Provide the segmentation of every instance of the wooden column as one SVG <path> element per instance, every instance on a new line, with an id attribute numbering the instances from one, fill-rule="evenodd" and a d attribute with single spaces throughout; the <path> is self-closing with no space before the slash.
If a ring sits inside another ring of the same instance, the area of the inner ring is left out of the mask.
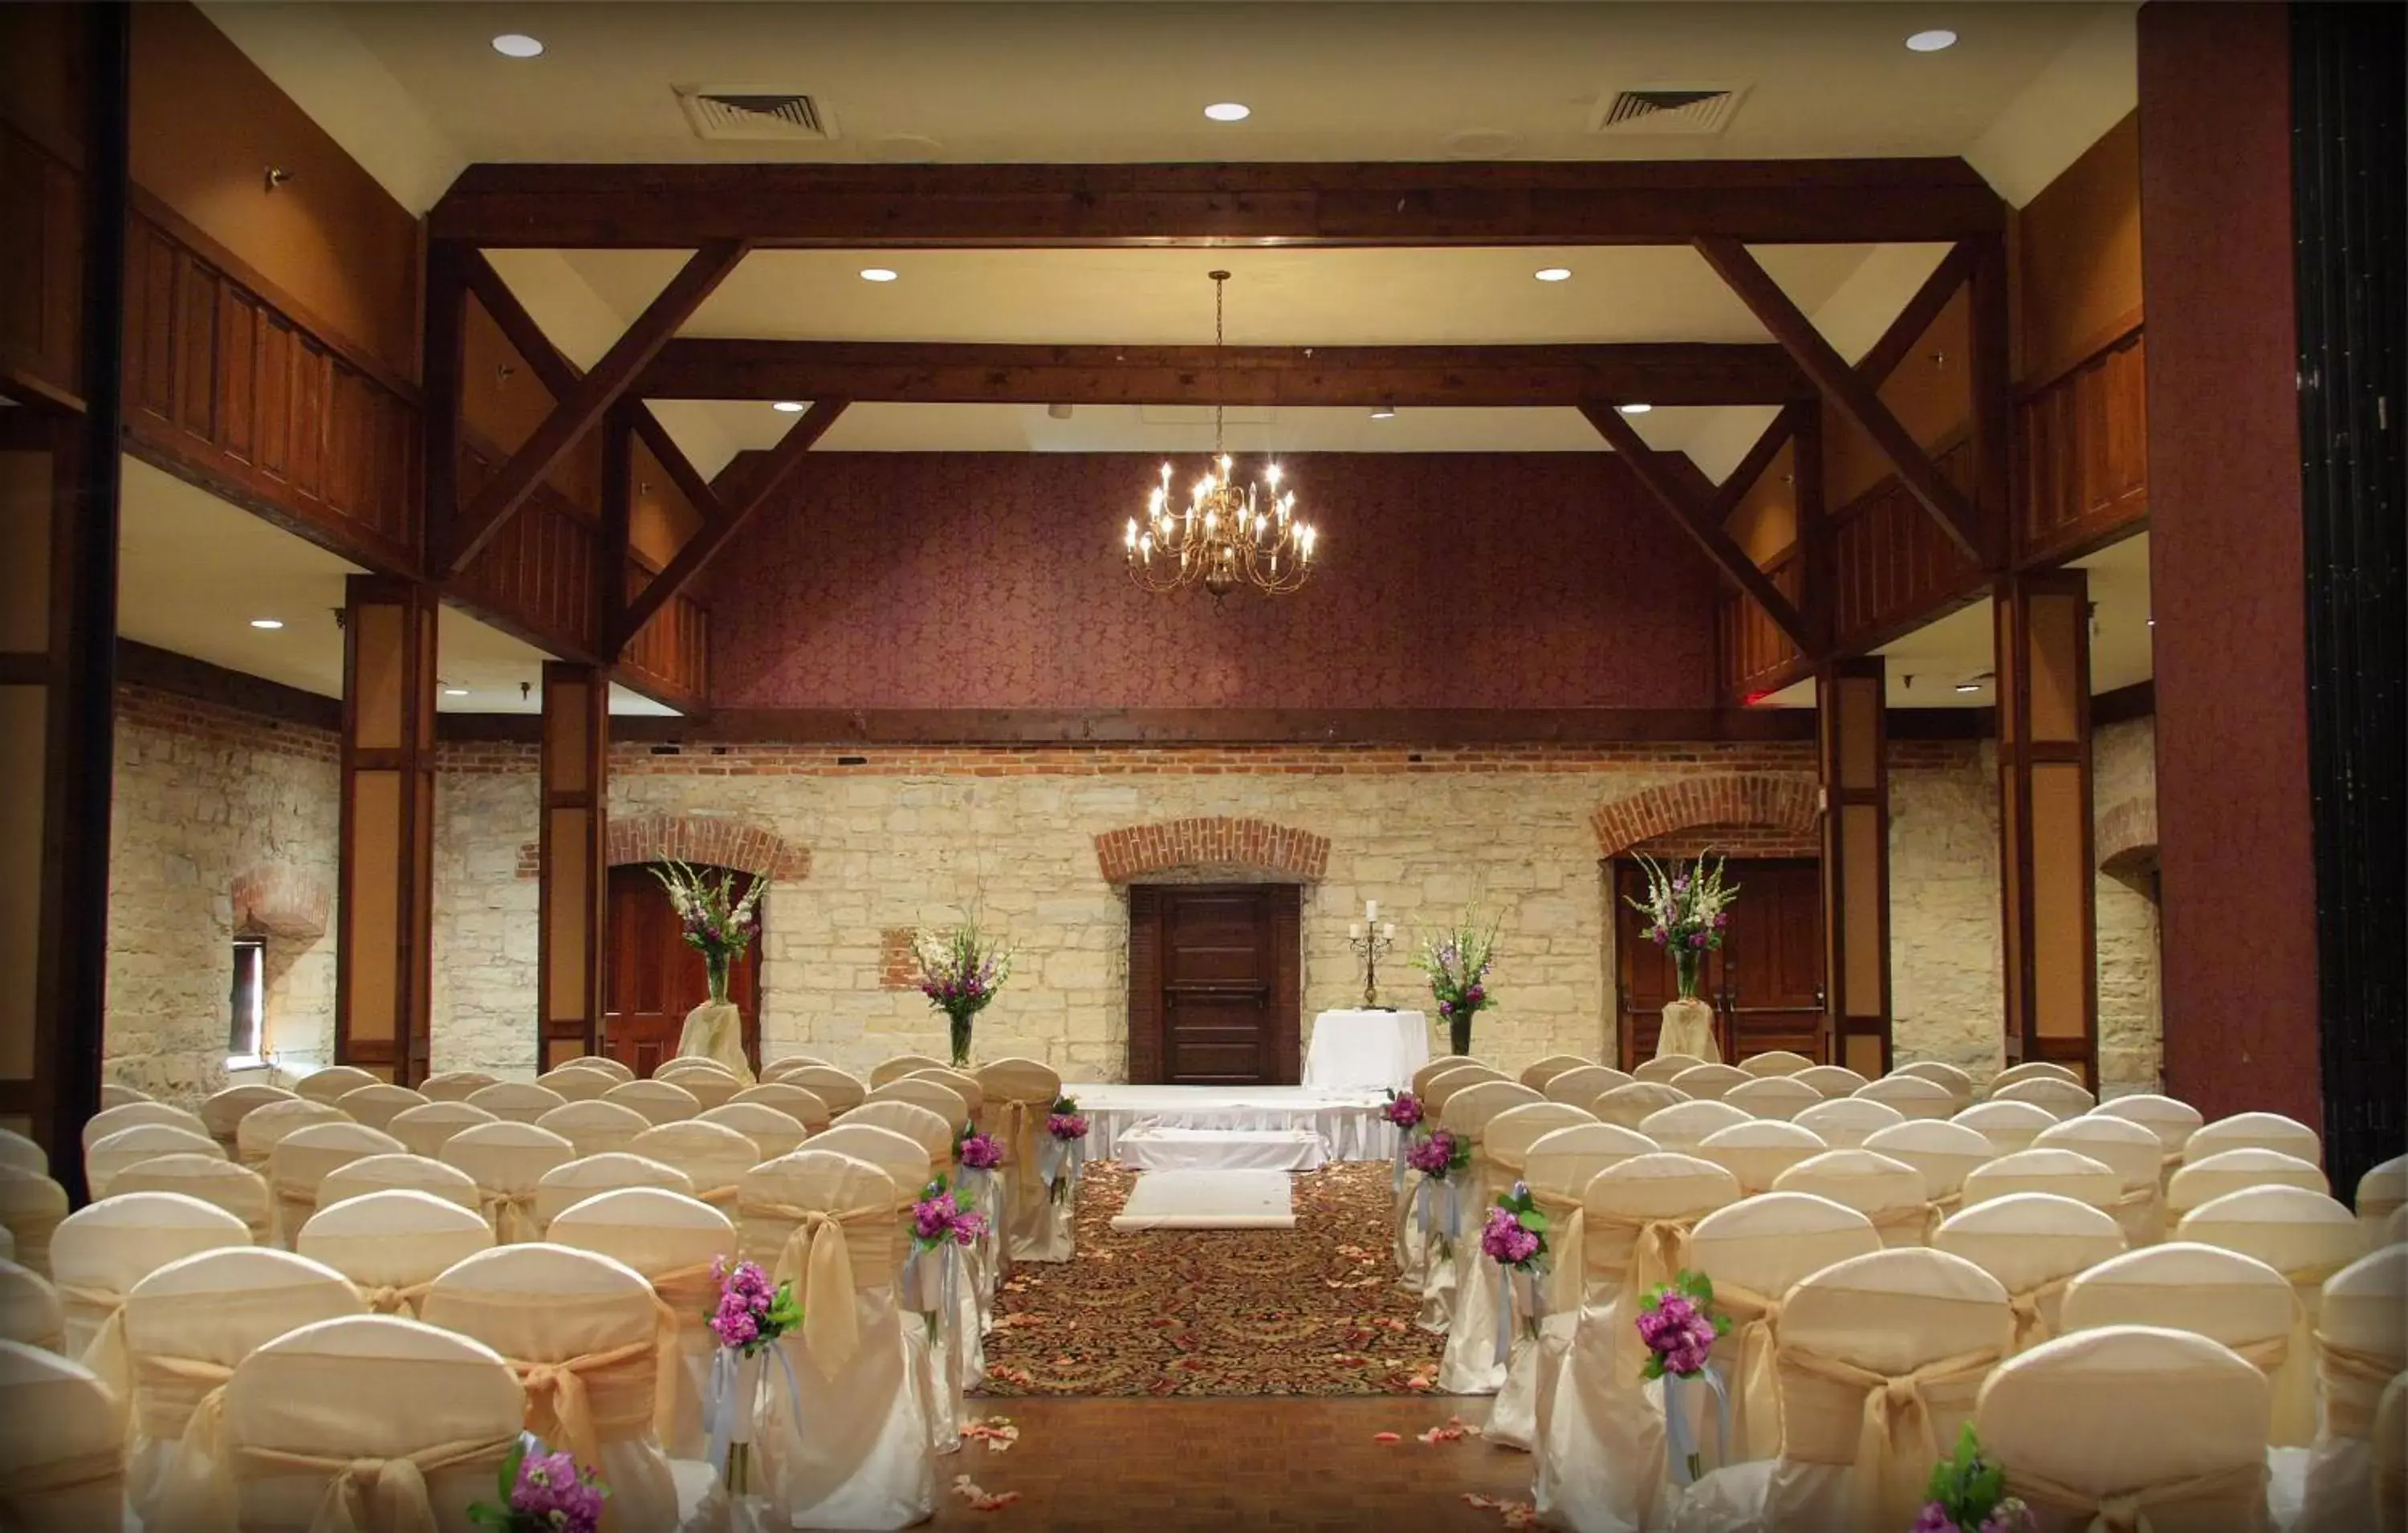
<path id="1" fill-rule="evenodd" d="M 408 580 L 354 575 L 347 580 L 343 722 L 336 1057 L 408 1085 L 423 1078 L 429 1068 L 434 759 L 437 605 L 433 588 Z"/>
<path id="2" fill-rule="evenodd" d="M 2097 994 L 2086 573 L 2076 568 L 2002 577 L 1995 589 L 1996 645 L 2006 1048 L 2008 1063 L 2045 1059 L 2076 1067 L 2096 1087 Z"/>
<path id="3" fill-rule="evenodd" d="M 607 881 L 606 815 L 609 679 L 604 668 L 550 661 L 544 665 L 540 768 L 538 992 L 540 1003 L 538 1059 L 544 1070 L 578 1055 L 598 1052 L 602 1014 Z"/>
<path id="4" fill-rule="evenodd" d="M 1887 771 L 1885 712 L 1885 663 L 1878 657 L 1831 661 L 1817 675 L 1818 762 L 1823 797 L 1822 851 L 1826 1058 L 1872 1079 L 1886 1073 L 1891 1065 L 1891 991 Z"/>

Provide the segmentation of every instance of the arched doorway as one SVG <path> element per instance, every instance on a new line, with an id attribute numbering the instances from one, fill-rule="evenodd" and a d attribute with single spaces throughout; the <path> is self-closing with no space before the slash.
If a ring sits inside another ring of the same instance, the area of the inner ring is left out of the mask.
<path id="1" fill-rule="evenodd" d="M 708 997 L 708 981 L 702 953 L 683 942 L 680 924 L 657 875 L 662 863 L 613 865 L 609 879 L 609 960 L 605 983 L 605 1016 L 599 1051 L 645 1078 L 675 1053 L 687 1013 Z M 731 969 L 730 996 L 742 1012 L 746 1057 L 758 1068 L 761 1000 L 759 944 L 757 940 Z M 702 865 L 695 869 L 705 874 L 732 873 L 740 894 L 758 874 Z M 768 897 L 763 896 L 764 926 Z"/>

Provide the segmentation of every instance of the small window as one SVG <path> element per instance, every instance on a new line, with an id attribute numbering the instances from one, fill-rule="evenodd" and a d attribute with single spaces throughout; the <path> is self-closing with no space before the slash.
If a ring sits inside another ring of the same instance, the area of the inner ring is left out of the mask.
<path id="1" fill-rule="evenodd" d="M 228 1054 L 232 1058 L 255 1060 L 264 1057 L 265 967 L 265 938 L 247 936 L 234 938 Z"/>

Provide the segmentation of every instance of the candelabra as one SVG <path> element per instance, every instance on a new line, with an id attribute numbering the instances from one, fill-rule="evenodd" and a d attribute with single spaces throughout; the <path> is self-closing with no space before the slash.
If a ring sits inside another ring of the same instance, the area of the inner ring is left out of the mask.
<path id="1" fill-rule="evenodd" d="M 1363 1003 L 1365 1010 L 1389 1010 L 1380 1006 L 1377 996 L 1377 967 L 1380 956 L 1393 948 L 1395 934 L 1394 923 L 1380 924 L 1377 919 L 1378 901 L 1367 901 L 1364 921 L 1349 924 L 1348 939 L 1351 950 L 1364 957 L 1364 978 Z"/>

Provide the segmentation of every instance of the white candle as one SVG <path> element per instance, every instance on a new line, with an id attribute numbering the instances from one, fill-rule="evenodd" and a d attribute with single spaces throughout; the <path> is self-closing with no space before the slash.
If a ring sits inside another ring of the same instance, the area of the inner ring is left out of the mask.
<path id="1" fill-rule="evenodd" d="M 1383 938 L 1393 939 L 1395 933 L 1395 925 L 1393 922 L 1383 924 L 1382 930 Z"/>
<path id="2" fill-rule="evenodd" d="M 1376 923 L 1378 915 L 1378 903 L 1376 899 L 1367 900 L 1366 907 L 1366 918 L 1367 922 Z"/>
<path id="3" fill-rule="evenodd" d="M 1348 930 L 1349 939 L 1360 939 L 1364 934 L 1364 925 L 1360 923 L 1351 923 Z"/>

